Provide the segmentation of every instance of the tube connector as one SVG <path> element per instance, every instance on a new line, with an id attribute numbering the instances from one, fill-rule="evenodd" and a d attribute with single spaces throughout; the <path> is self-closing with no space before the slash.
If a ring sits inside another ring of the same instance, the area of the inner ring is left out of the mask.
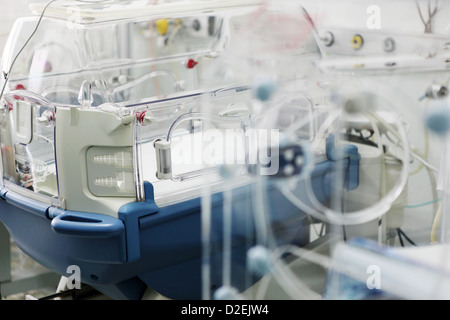
<path id="1" fill-rule="evenodd" d="M 162 139 L 157 139 L 154 143 L 155 150 L 156 154 L 157 168 L 156 177 L 161 180 L 172 179 L 172 168 L 171 155 L 170 142 Z"/>

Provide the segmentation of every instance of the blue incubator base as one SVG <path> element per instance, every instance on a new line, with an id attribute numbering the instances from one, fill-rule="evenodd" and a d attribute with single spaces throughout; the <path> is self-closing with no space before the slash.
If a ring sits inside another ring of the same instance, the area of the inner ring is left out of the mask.
<path id="1" fill-rule="evenodd" d="M 18 246 L 33 259 L 56 273 L 66 276 L 68 267 L 74 265 L 80 267 L 81 281 L 113 299 L 140 299 L 148 287 L 171 299 L 202 299 L 202 267 L 203 251 L 201 198 L 161 208 L 154 203 L 154 192 L 152 184 L 145 183 L 146 201 L 127 204 L 120 209 L 118 218 L 86 212 L 76 212 L 58 209 L 3 188 L 0 193 L 0 219 L 5 225 Z M 231 278 L 231 285 L 242 292 L 253 284 L 259 278 L 251 273 L 247 265 L 247 252 L 258 240 L 251 200 L 252 185 L 233 189 L 232 227 Z M 276 186 L 278 179 L 266 179 L 265 190 L 267 197 L 267 220 L 279 243 L 308 244 L 310 219 L 283 196 Z M 223 193 L 216 193 L 211 196 L 211 218 L 208 260 L 210 273 L 211 294 L 222 285 L 223 231 Z M 325 204 L 330 197 L 335 162 L 331 157 L 326 161 L 316 164 L 311 176 L 312 187 L 317 198 Z M 347 158 L 345 171 L 347 188 L 357 186 L 358 163 Z"/>

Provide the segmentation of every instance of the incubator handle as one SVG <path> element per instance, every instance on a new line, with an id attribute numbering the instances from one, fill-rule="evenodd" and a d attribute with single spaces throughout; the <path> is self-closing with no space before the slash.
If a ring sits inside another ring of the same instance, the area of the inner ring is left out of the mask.
<path id="1" fill-rule="evenodd" d="M 119 235 L 120 233 L 124 233 L 124 226 L 121 220 L 109 216 L 90 213 L 74 212 L 67 211 L 52 219 L 51 226 L 54 231 L 59 234 L 76 236 L 80 237 L 103 238 L 113 237 Z"/>

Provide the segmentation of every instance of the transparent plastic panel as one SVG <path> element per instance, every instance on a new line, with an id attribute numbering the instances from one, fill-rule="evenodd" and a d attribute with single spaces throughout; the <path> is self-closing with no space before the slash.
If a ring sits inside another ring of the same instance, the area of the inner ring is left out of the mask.
<path id="1" fill-rule="evenodd" d="M 3 52 L 6 43 L 11 29 L 17 19 L 24 16 L 28 15 L 29 11 L 28 8 L 29 4 L 37 1 L 29 0 L 22 0 L 16 1 L 13 6 L 6 0 L 2 0 L 0 3 L 2 5 L 3 9 L 1 13 L 1 19 L 0 26 L 2 31 L 0 34 L 0 52 Z"/>
<path id="2" fill-rule="evenodd" d="M 37 194 L 42 195 L 41 199 L 55 205 L 59 205 L 59 196 L 56 170 L 54 128 L 55 124 L 55 108 L 37 99 L 31 94 L 22 90 L 4 96 L 6 104 L 2 108 L 2 148 L 3 182 L 10 187 L 19 186 L 23 189 L 27 189 Z"/>
<path id="3" fill-rule="evenodd" d="M 120 103 L 128 105 L 145 101 L 160 99 L 201 88 L 202 79 L 199 79 L 197 69 L 206 69 L 209 61 L 198 61 L 198 59 L 213 56 L 217 46 L 221 46 L 226 41 L 226 35 L 220 34 L 224 13 L 216 14 L 213 9 L 231 7 L 235 6 L 244 11 L 255 1 L 238 1 L 234 4 L 222 4 L 216 1 L 197 1 L 184 6 L 189 9 L 186 14 L 178 2 L 176 7 L 171 3 L 156 4 L 140 1 L 130 1 L 125 4 L 119 2 L 103 1 L 92 3 L 72 1 L 57 1 L 32 5 L 37 15 L 18 19 L 12 29 L 2 63 L 4 74 L 8 75 L 8 90 L 13 90 L 19 85 L 56 103 L 67 105 L 82 105 L 79 96 L 86 83 L 91 87 L 89 105 L 98 106 L 104 103 Z"/>

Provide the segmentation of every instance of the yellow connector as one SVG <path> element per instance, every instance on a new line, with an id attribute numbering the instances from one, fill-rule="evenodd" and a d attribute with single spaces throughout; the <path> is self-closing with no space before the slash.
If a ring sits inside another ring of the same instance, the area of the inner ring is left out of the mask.
<path id="1" fill-rule="evenodd" d="M 158 33 L 159 34 L 163 36 L 167 34 L 169 27 L 169 23 L 168 19 L 160 19 L 156 21 L 156 30 Z"/>
<path id="2" fill-rule="evenodd" d="M 351 42 L 352 48 L 355 50 L 360 50 L 364 43 L 364 40 L 362 36 L 358 34 L 357 34 L 353 36 Z"/>

